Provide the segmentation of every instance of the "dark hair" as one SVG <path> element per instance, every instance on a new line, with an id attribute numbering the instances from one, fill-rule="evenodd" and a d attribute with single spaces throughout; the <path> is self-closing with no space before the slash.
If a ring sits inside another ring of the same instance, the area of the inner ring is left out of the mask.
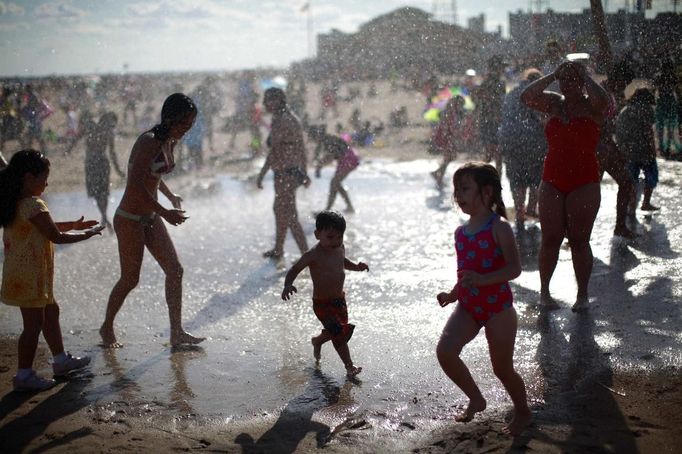
<path id="1" fill-rule="evenodd" d="M 264 95 L 264 101 L 271 99 L 275 99 L 279 100 L 282 107 L 286 104 L 286 96 L 283 90 L 276 87 L 272 87 L 265 90 Z"/>
<path id="2" fill-rule="evenodd" d="M 197 108 L 192 99 L 182 93 L 174 93 L 166 98 L 163 104 L 161 112 L 161 123 L 156 125 L 150 130 L 154 135 L 157 140 L 163 141 L 167 140 L 170 129 L 184 118 L 187 114 L 197 112 Z"/>
<path id="3" fill-rule="evenodd" d="M 502 217 L 507 218 L 505 205 L 502 199 L 502 190 L 500 176 L 495 167 L 489 164 L 482 162 L 468 162 L 457 169 L 453 176 L 453 185 L 455 188 L 465 175 L 470 175 L 473 179 L 480 190 L 488 185 L 493 189 L 492 204 L 489 208 Z"/>
<path id="4" fill-rule="evenodd" d="M 580 72 L 582 66 L 582 63 L 575 61 L 566 61 L 561 63 L 559 67 L 558 66 L 557 78 L 560 84 L 563 80 L 564 81 L 573 79 L 577 81 L 579 80 Z"/>
<path id="5" fill-rule="evenodd" d="M 333 211 L 329 210 L 325 210 L 317 214 L 316 219 L 316 230 L 323 230 L 332 229 L 341 233 L 344 233 L 346 229 L 346 222 L 344 217 L 340 213 Z"/>
<path id="6" fill-rule="evenodd" d="M 17 205 L 22 193 L 23 178 L 28 173 L 36 176 L 48 170 L 50 166 L 49 160 L 41 153 L 35 150 L 29 149 L 16 152 L 12 157 L 7 167 L 0 171 L 0 226 L 5 227 L 9 226 L 15 219 L 17 211 Z"/>
<path id="7" fill-rule="evenodd" d="M 644 105 L 655 105 L 656 101 L 655 97 L 651 90 L 644 88 L 640 88 L 635 90 L 629 101 L 629 102 L 633 104 Z"/>

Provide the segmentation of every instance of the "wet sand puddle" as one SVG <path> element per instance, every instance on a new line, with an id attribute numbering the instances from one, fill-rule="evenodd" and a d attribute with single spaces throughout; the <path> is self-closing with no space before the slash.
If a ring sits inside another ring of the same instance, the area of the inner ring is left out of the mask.
<path id="1" fill-rule="evenodd" d="M 170 432 L 202 424 L 244 429 L 234 443 L 255 447 L 274 436 L 292 450 L 304 437 L 317 437 L 320 446 L 334 440 L 341 446 L 351 443 L 400 448 L 405 440 L 453 426 L 451 419 L 465 398 L 443 374 L 433 351 L 451 308 L 439 308 L 434 295 L 453 286 L 456 266 L 451 234 L 462 219 L 453 206 L 451 190 L 436 191 L 428 174 L 435 162 L 424 160 L 400 163 L 378 160 L 365 162 L 346 182 L 358 212 L 347 216 L 346 249 L 349 257 L 369 263 L 370 273 L 348 273 L 346 290 L 351 321 L 358 326 L 350 345 L 355 362 L 365 368 L 357 381 L 345 380 L 343 367 L 331 346 L 325 345 L 320 368 L 315 368 L 309 338 L 320 330 L 311 308 L 311 284 L 305 271 L 297 280 L 298 293 L 289 303 L 279 299 L 285 272 L 298 256 L 293 239 L 287 238 L 285 262 L 279 264 L 260 258 L 273 242 L 272 181 L 261 192 L 248 179 L 224 176 L 175 189 L 183 195 L 190 220 L 180 228 L 169 227 L 185 270 L 183 311 L 186 329 L 209 339 L 194 349 L 172 351 L 168 345 L 168 317 L 163 295 L 163 272 L 146 254 L 139 287 L 131 293 L 117 319 L 116 330 L 126 348 L 106 352 L 96 346 L 107 297 L 118 275 L 117 245 L 112 233 L 75 247 L 58 248 L 55 290 L 61 303 L 66 345 L 74 352 L 87 352 L 94 357 L 90 371 L 83 374 L 83 395 L 90 401 L 95 420 L 110 422 L 133 415 Z M 678 302 L 682 293 L 679 253 L 682 229 L 675 219 L 681 208 L 676 182 L 682 177 L 681 168 L 671 167 L 655 194 L 664 210 L 647 218 L 637 215 L 642 238 L 628 243 L 612 238 L 616 185 L 606 180 L 602 190 L 602 206 L 593 235 L 595 266 L 591 286 L 593 310 L 579 316 L 570 311 L 575 286 L 568 248 L 563 248 L 551 289 L 564 308 L 545 315 L 533 306 L 538 298 L 537 254 L 540 232 L 536 225 L 518 237 L 525 271 L 513 284 L 520 322 L 515 357 L 536 411 L 567 398 L 586 382 L 607 386 L 614 369 L 655 370 L 682 363 Z M 465 349 L 463 356 L 488 400 L 490 424 L 501 424 L 511 406 L 506 393 L 492 372 L 483 334 Z M 309 189 L 299 189 L 299 214 L 310 242 L 315 223 L 311 213 L 323 207 L 332 170 L 327 168 Z M 82 193 L 48 194 L 47 200 L 55 218 L 66 219 L 82 215 L 98 218 L 95 206 Z M 0 326 L 5 333 L 19 333 L 19 314 L 2 305 Z M 115 193 L 110 208 L 115 207 L 120 193 Z M 267 430 L 249 431 L 255 425 Z M 508 190 L 504 199 L 512 205 Z"/>

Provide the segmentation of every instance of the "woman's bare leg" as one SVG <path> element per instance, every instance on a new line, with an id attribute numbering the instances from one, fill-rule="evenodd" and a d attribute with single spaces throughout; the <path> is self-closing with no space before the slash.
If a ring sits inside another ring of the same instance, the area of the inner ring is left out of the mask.
<path id="1" fill-rule="evenodd" d="M 291 223 L 291 219 L 292 206 L 295 212 L 295 190 L 296 186 L 292 177 L 288 176 L 278 176 L 276 175 L 274 179 L 274 189 L 275 195 L 273 207 L 275 222 L 275 246 L 273 250 L 267 252 L 265 255 L 269 257 L 278 258 L 283 257 L 283 249 L 287 231 Z"/>
<path id="2" fill-rule="evenodd" d="M 550 282 L 557 264 L 560 248 L 566 232 L 565 195 L 550 184 L 543 181 L 540 185 L 538 193 L 538 205 L 542 236 L 538 259 L 538 263 L 541 285 L 541 304 L 548 309 L 554 309 L 558 307 L 557 303 L 552 299 L 550 291 Z"/>
<path id="3" fill-rule="evenodd" d="M 308 247 L 304 231 L 298 219 L 296 200 L 296 190 L 299 185 L 295 177 L 287 175 L 283 177 L 275 177 L 275 206 L 274 204 L 276 223 L 276 242 L 274 251 L 274 256 L 281 257 L 283 253 L 283 247 L 286 235 L 287 229 L 290 229 L 293 237 L 299 248 L 302 253 L 307 251 Z"/>
<path id="4" fill-rule="evenodd" d="M 287 219 L 288 203 L 284 194 L 283 194 L 276 189 L 273 207 L 275 222 L 275 245 L 273 250 L 266 254 L 271 253 L 271 257 L 278 258 L 283 256 L 283 250 L 284 242 L 286 237 L 288 220 Z"/>
<path id="5" fill-rule="evenodd" d="M 303 229 L 299 221 L 295 199 L 295 189 L 292 195 L 293 201 L 290 205 L 290 210 L 288 214 L 288 226 L 291 231 L 293 237 L 301 253 L 308 251 L 308 246 L 305 234 Z"/>
<path id="6" fill-rule="evenodd" d="M 110 294 L 103 323 L 99 331 L 104 345 L 111 348 L 120 347 L 115 335 L 113 325 L 116 315 L 122 306 L 127 296 L 138 284 L 144 251 L 144 226 L 138 222 L 118 216 L 114 216 L 114 228 L 117 236 L 121 274 Z"/>
<path id="7" fill-rule="evenodd" d="M 593 226 L 600 204 L 600 183 L 593 183 L 582 186 L 566 196 L 567 234 L 572 255 L 572 260 L 578 288 L 576 302 L 587 303 L 588 293 L 588 286 L 593 265 L 593 256 L 589 242 Z"/>
<path id="8" fill-rule="evenodd" d="M 174 245 L 162 220 L 157 218 L 145 238 L 145 243 L 149 251 L 159 264 L 166 275 L 165 282 L 165 295 L 168 308 L 170 324 L 170 337 L 171 345 L 190 344 L 197 344 L 206 339 L 196 337 L 184 331 L 182 324 L 182 279 L 184 271 L 179 261 Z"/>

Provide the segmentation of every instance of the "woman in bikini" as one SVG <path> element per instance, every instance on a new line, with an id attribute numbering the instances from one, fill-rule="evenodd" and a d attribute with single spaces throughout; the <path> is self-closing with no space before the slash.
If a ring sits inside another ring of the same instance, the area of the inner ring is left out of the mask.
<path id="1" fill-rule="evenodd" d="M 173 152 L 176 144 L 192 126 L 197 113 L 196 106 L 190 98 L 180 92 L 169 96 L 164 102 L 161 113 L 161 123 L 139 136 L 133 147 L 129 158 L 126 188 L 114 217 L 114 227 L 118 240 L 121 275 L 110 294 L 105 319 L 99 331 L 105 347 L 119 347 L 114 331 L 114 318 L 122 306 L 126 297 L 138 285 L 145 246 L 162 268 L 166 276 L 166 298 L 169 311 L 171 345 L 196 344 L 205 340 L 191 335 L 183 330 L 181 317 L 183 268 L 180 263 L 174 246 L 163 221 L 175 226 L 182 224 L 187 218 L 181 207 L 182 199 L 167 187 L 162 177 L 172 171 L 175 165 Z M 171 203 L 173 208 L 167 209 L 158 202 L 159 190 Z"/>
<path id="2" fill-rule="evenodd" d="M 599 142 L 600 132 L 608 102 L 608 95 L 601 86 L 588 76 L 584 66 L 576 62 L 564 62 L 552 73 L 533 82 L 522 93 L 521 100 L 532 109 L 549 114 L 550 118 L 545 127 L 548 149 L 544 164 L 542 180 L 539 189 L 539 214 L 542 231 L 542 240 L 539 255 L 539 267 L 541 283 L 541 304 L 548 309 L 558 308 L 549 291 L 550 280 L 556 267 L 560 248 L 564 237 L 568 238 L 578 287 L 574 311 L 587 309 L 588 303 L 588 285 L 592 269 L 593 257 L 589 241 L 594 222 L 600 205 L 600 170 L 596 155 L 596 148 Z M 558 80 L 562 95 L 545 90 L 554 80 Z"/>

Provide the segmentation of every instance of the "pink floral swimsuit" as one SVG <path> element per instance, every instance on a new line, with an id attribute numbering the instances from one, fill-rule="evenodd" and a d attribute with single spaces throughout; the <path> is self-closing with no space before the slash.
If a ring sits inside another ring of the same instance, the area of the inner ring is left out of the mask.
<path id="1" fill-rule="evenodd" d="M 470 270 L 480 274 L 485 274 L 498 270 L 506 265 L 501 249 L 495 241 L 492 230 L 493 223 L 498 218 L 498 214 L 493 214 L 488 221 L 479 231 L 472 234 L 466 233 L 464 226 L 458 227 L 455 232 L 455 241 L 457 257 L 458 270 Z M 458 302 L 482 327 L 495 314 L 512 307 L 513 296 L 508 282 L 494 284 L 475 287 L 465 287 L 458 284 Z"/>

